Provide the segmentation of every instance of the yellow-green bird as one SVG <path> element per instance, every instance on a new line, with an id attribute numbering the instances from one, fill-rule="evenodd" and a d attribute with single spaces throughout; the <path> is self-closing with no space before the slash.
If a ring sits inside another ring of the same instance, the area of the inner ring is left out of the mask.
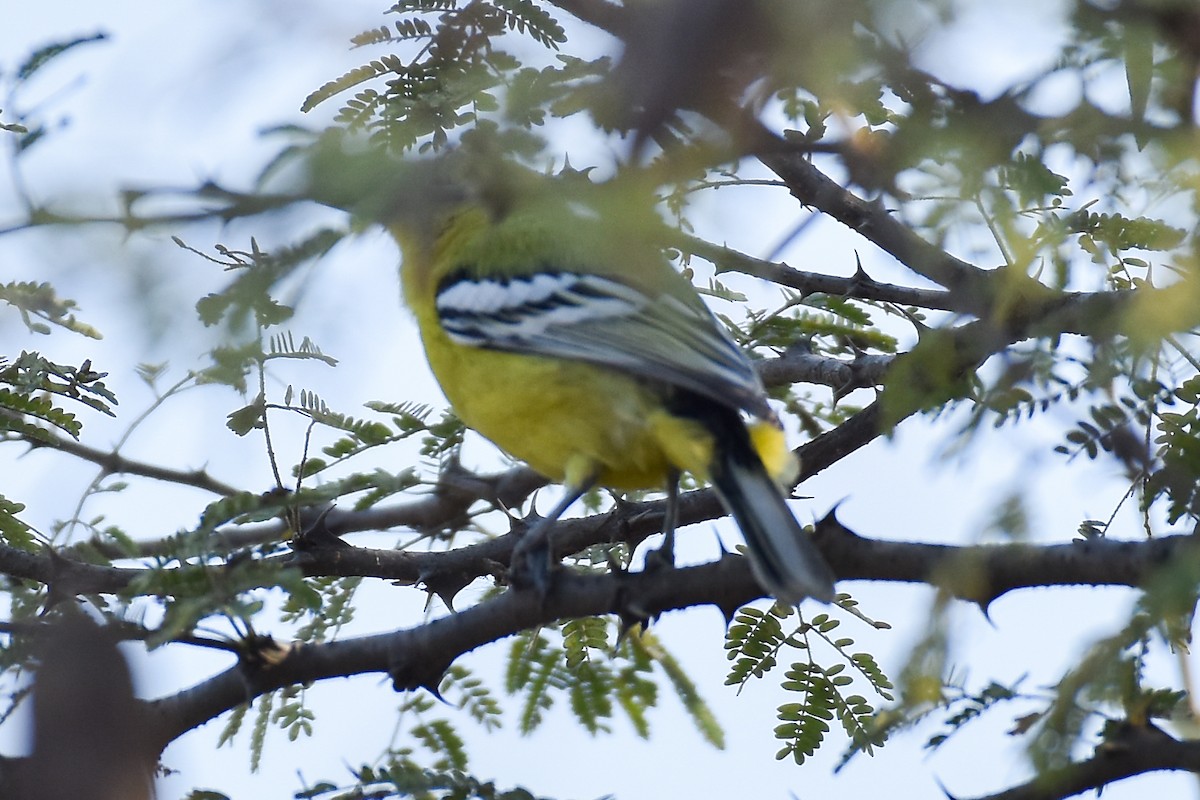
<path id="1" fill-rule="evenodd" d="M 402 248 L 402 294 L 416 317 L 431 369 L 462 422 L 569 490 L 548 521 L 595 485 L 624 490 L 665 488 L 670 499 L 666 532 L 671 543 L 678 476 L 685 471 L 711 483 L 743 532 L 757 580 L 766 591 L 788 603 L 811 597 L 826 601 L 834 597 L 832 572 L 788 508 L 778 480 L 794 479 L 798 467 L 752 365 L 698 296 L 647 235 L 649 208 L 631 211 L 619 201 L 589 202 L 587 190 L 562 191 L 562 184 L 513 167 L 495 167 L 468 177 L 447 158 L 418 164 L 369 211 L 385 223 Z M 528 532 L 514 553 L 514 570 L 546 553 L 545 527 Z"/>

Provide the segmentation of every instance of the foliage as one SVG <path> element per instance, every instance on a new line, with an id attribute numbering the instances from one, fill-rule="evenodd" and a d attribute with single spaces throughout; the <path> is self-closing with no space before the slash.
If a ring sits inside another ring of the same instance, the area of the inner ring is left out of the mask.
<path id="1" fill-rule="evenodd" d="M 500 89 L 514 90 L 520 99 L 506 111 L 529 126 L 541 124 L 545 108 L 566 95 L 568 88 L 582 79 L 598 76 L 604 62 L 586 65 L 576 59 L 563 59 L 560 67 L 531 68 L 498 45 L 505 31 L 515 31 L 554 51 L 565 41 L 565 31 L 552 15 L 532 0 L 504 0 L 500 2 L 432 3 L 417 1 L 396 3 L 388 12 L 401 17 L 392 26 L 366 31 L 353 41 L 358 46 L 400 45 L 407 42 L 426 41 L 414 60 L 391 54 L 369 61 L 319 88 L 302 103 L 306 112 L 331 99 L 370 82 L 383 83 L 383 90 L 362 87 L 341 107 L 335 120 L 350 131 L 367 130 L 373 141 L 399 151 L 442 147 L 455 130 L 479 124 L 485 114 L 501 109 Z"/>
<path id="2" fill-rule="evenodd" d="M 752 607 L 742 608 L 728 631 L 726 645 L 728 658 L 735 663 L 726 678 L 726 684 L 742 687 L 752 678 L 761 678 L 776 667 L 779 654 L 785 646 L 802 651 L 806 660 L 792 663 L 785 673 L 782 688 L 799 696 L 797 701 L 784 703 L 779 707 L 778 716 L 782 724 L 776 727 L 775 736 L 785 744 L 776 754 L 778 760 L 790 756 L 800 765 L 821 746 L 830 730 L 828 722 L 835 719 L 841 723 L 854 750 L 868 753 L 885 742 L 873 729 L 874 709 L 862 695 L 843 692 L 858 680 L 864 682 L 875 695 L 886 701 L 894 700 L 892 684 L 869 653 L 849 651 L 855 640 L 844 636 L 835 638 L 829 635 L 841 625 L 841 620 L 822 613 L 806 621 L 802 616 L 797 626 L 785 635 L 781 622 L 795 615 L 794 609 L 777 604 L 766 613 Z M 818 662 L 813 652 L 814 641 L 819 641 L 833 650 L 838 662 L 825 666 Z M 844 596 L 839 603 L 852 612 L 857 603 Z M 876 628 L 887 628 L 888 624 L 874 621 L 859 616 Z M 849 666 L 852 674 L 844 674 Z"/>

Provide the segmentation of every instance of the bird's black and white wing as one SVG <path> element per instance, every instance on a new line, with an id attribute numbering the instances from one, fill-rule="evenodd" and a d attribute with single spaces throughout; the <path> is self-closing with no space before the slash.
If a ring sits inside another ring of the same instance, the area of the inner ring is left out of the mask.
<path id="1" fill-rule="evenodd" d="M 749 360 L 700 301 L 691 303 L 666 292 L 652 296 L 619 281 L 596 275 L 550 270 L 531 275 L 506 278 L 480 278 L 461 273 L 451 276 L 438 287 L 435 307 L 446 333 L 458 344 L 529 354 L 573 359 L 610 367 L 632 375 L 683 388 L 759 416 L 770 416 L 761 384 Z"/>

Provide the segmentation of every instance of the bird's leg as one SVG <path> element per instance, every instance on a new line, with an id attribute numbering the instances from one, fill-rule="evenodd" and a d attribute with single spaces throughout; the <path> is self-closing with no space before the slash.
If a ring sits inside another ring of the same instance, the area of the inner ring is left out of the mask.
<path id="1" fill-rule="evenodd" d="M 552 526 L 570 506 L 595 485 L 595 479 L 590 479 L 577 486 L 568 486 L 564 496 L 548 515 L 540 519 L 524 533 L 512 552 L 509 571 L 511 584 L 518 589 L 533 588 L 543 597 L 549 592 L 551 565 L 551 552 L 549 533 Z"/>
<path id="2" fill-rule="evenodd" d="M 668 477 L 666 489 L 666 506 L 663 522 L 664 539 L 660 548 L 647 553 L 646 560 L 646 568 L 652 571 L 656 569 L 674 566 L 675 529 L 678 521 L 679 482 L 680 471 L 672 470 Z"/>

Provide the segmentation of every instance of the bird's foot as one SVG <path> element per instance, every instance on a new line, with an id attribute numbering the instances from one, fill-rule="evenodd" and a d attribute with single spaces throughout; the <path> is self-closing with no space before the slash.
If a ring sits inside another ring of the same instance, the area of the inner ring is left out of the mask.
<path id="1" fill-rule="evenodd" d="M 644 561 L 644 571 L 652 573 L 674 569 L 675 565 L 673 540 L 667 539 L 660 547 L 647 551 Z"/>
<path id="2" fill-rule="evenodd" d="M 675 531 L 678 520 L 678 486 L 679 476 L 678 472 L 673 472 L 668 482 L 666 491 L 667 497 L 663 520 L 664 539 L 660 547 L 646 553 L 644 570 L 650 572 L 674 569 L 675 565 L 674 549 L 675 545 Z"/>
<path id="3" fill-rule="evenodd" d="M 526 529 L 514 549 L 509 564 L 509 582 L 517 590 L 533 590 L 543 599 L 549 592 L 551 587 L 552 571 L 549 529 L 554 520 L 550 518 L 541 518 Z"/>

